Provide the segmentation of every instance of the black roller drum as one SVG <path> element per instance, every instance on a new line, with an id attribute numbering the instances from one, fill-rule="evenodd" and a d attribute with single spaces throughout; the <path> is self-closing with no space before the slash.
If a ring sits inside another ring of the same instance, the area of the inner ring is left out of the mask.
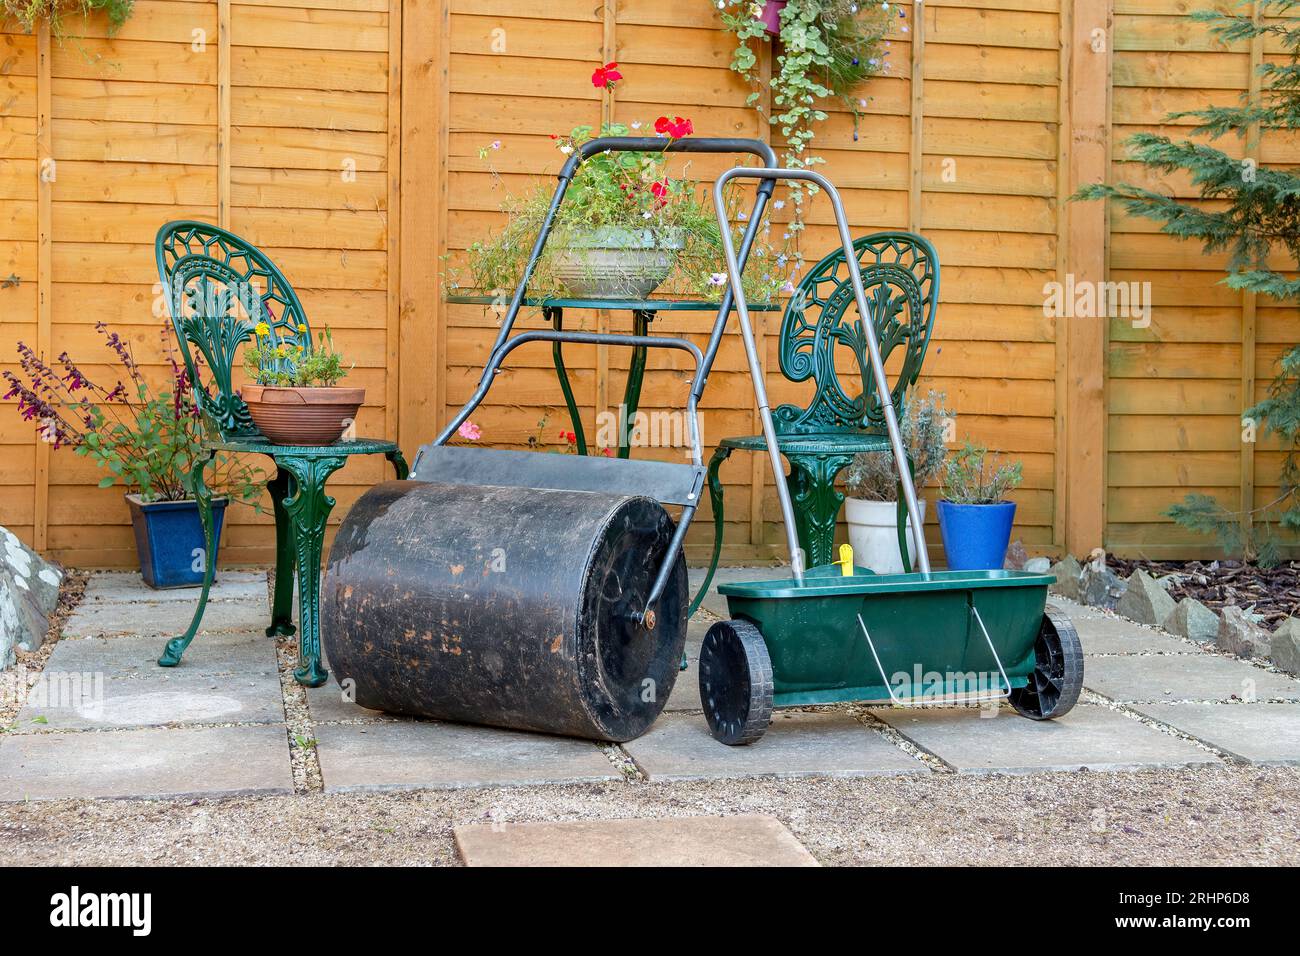
<path id="1" fill-rule="evenodd" d="M 658 607 L 653 631 L 633 622 L 631 612 L 641 610 L 670 542 L 675 524 L 662 505 L 647 497 L 567 491 L 395 481 L 376 486 L 361 498 L 346 517 L 331 549 L 321 599 L 321 636 L 332 674 L 361 706 L 397 713 L 616 741 L 631 740 L 645 731 L 659 715 L 677 677 L 686 632 L 687 574 L 680 554 Z"/>

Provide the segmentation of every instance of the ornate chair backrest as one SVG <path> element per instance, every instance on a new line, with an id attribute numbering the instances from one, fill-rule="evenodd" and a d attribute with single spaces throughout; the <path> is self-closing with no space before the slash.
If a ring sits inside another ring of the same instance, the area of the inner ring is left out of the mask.
<path id="1" fill-rule="evenodd" d="M 232 374 L 236 358 L 260 324 L 265 323 L 271 346 L 287 345 L 292 353 L 299 344 L 310 347 L 311 335 L 304 309 L 286 277 L 260 249 L 226 230 L 200 221 L 173 221 L 160 228 L 155 245 L 158 271 L 171 320 L 194 392 L 197 407 L 225 441 L 261 437 L 243 401 L 233 388 Z M 207 368 L 212 387 L 204 383 L 199 374 L 202 366 Z M 292 358 L 276 359 L 286 369 L 292 366 Z"/>
<path id="2" fill-rule="evenodd" d="M 783 404 L 774 411 L 776 431 L 786 435 L 808 435 L 884 433 L 884 416 L 870 368 L 864 335 L 843 250 L 838 248 L 815 265 L 800 283 L 784 314 L 779 336 L 779 364 L 784 376 L 795 383 L 813 379 L 815 391 L 807 407 Z M 932 244 L 921 236 L 903 232 L 883 232 L 856 239 L 853 245 L 864 286 L 868 308 L 886 367 L 896 349 L 905 350 L 889 396 L 901 416 L 903 397 L 918 377 L 935 319 L 939 294 L 939 262 Z M 861 382 L 861 393 L 852 394 L 844 389 L 836 363 L 837 355 L 846 349 L 856 361 L 855 380 Z"/>

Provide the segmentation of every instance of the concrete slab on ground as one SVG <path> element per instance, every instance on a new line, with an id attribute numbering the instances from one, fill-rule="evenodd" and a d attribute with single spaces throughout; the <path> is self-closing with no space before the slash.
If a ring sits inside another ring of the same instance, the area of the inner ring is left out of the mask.
<path id="1" fill-rule="evenodd" d="M 694 657 L 688 657 L 688 670 L 678 672 L 675 682 L 664 710 L 671 713 L 684 712 L 698 712 L 702 710 L 702 706 L 699 689 L 698 664 L 698 654 Z"/>
<path id="2" fill-rule="evenodd" d="M 1202 649 L 1156 629 L 1142 626 L 1130 621 L 1115 617 L 1098 616 L 1072 619 L 1086 655 L 1139 654 L 1201 654 Z"/>
<path id="3" fill-rule="evenodd" d="M 326 792 L 409 789 L 441 789 L 489 786 L 611 781 L 623 778 L 599 747 L 589 741 L 483 727 L 428 721 L 403 720 L 359 725 L 324 725 L 316 728 L 317 749 Z"/>
<path id="4" fill-rule="evenodd" d="M 170 669 L 161 676 L 144 678 L 114 678 L 96 679 L 85 673 L 52 674 L 47 670 L 17 717 L 16 733 L 133 728 L 153 726 L 222 723 L 282 723 L 285 719 L 281 685 L 278 675 L 237 675 L 217 677 L 195 671 Z"/>
<path id="5" fill-rule="evenodd" d="M 161 668 L 157 662 L 166 645 L 166 639 L 155 636 L 122 636 L 102 638 L 63 638 L 55 646 L 46 665 L 46 672 L 71 673 L 102 672 L 109 678 L 152 678 L 191 672 L 214 676 L 235 675 L 246 677 L 257 675 L 274 675 L 278 673 L 274 642 L 258 631 L 199 634 L 186 650 L 181 664 L 173 668 Z"/>
<path id="6" fill-rule="evenodd" d="M 901 709 L 875 709 L 871 712 L 920 747 L 933 754 L 960 773 L 1025 773 L 1087 769 L 1102 771 L 1178 767 L 1221 764 L 1215 756 L 1189 742 L 1157 730 L 1103 706 L 1080 705 L 1063 717 L 1050 721 L 1032 721 L 1004 708 L 993 718 L 980 717 L 980 710 L 951 708 L 927 710 Z"/>
<path id="7" fill-rule="evenodd" d="M 1133 704 L 1134 710 L 1193 736 L 1220 750 L 1256 764 L 1275 765 L 1300 765 L 1300 703 L 1208 704 Z"/>
<path id="8" fill-rule="evenodd" d="M 1119 702 L 1154 701 L 1227 701 L 1236 698 L 1248 700 L 1300 700 L 1300 682 L 1259 668 L 1244 662 L 1206 653 L 1189 655 L 1102 657 L 1090 657 L 1086 660 L 1084 674 L 1085 687 Z"/>
<path id="9" fill-rule="evenodd" d="M 711 738 L 704 716 L 665 715 L 643 736 L 622 746 L 651 781 L 717 779 L 763 776 L 794 777 L 822 775 L 850 777 L 930 772 L 926 766 L 898 748 L 884 736 L 843 713 L 777 712 L 767 733 L 757 743 L 742 747 L 729 747 Z"/>
<path id="10" fill-rule="evenodd" d="M 0 739 L 0 801 L 76 798 L 188 798 L 291 793 L 293 788 L 287 737 L 283 724 L 233 727 L 148 729 L 117 731 L 5 736 Z"/>
<path id="11" fill-rule="evenodd" d="M 454 835 L 461 858 L 468 866 L 666 866 L 689 867 L 818 866 L 816 860 L 776 818 L 768 815 L 741 815 L 724 817 L 699 816 L 675 818 L 467 825 L 455 828 Z"/>
<path id="12" fill-rule="evenodd" d="M 106 603 L 79 606 L 69 617 L 62 630 L 64 636 L 77 638 L 126 634 L 174 637 L 184 633 L 190 623 L 198 598 L 197 592 L 191 602 L 165 601 Z M 200 633 L 265 628 L 270 621 L 263 602 L 248 600 L 244 601 L 209 601 L 200 626 Z"/>
<path id="13" fill-rule="evenodd" d="M 163 589 L 154 589 L 147 586 L 138 572 L 108 571 L 94 573 L 89 578 L 81 606 L 136 602 L 169 603 L 187 603 L 192 607 L 197 603 L 201 590 L 201 586 Z M 219 571 L 210 592 L 210 600 L 250 600 L 265 601 L 267 590 L 267 575 L 265 571 Z"/>
<path id="14" fill-rule="evenodd" d="M 1056 606 L 1067 614 L 1072 620 L 1090 618 L 1105 618 L 1109 617 L 1102 609 L 1074 601 L 1056 594 L 1049 593 L 1048 600 L 1049 604 Z"/>
<path id="15" fill-rule="evenodd" d="M 360 720 L 374 721 L 382 719 L 386 716 L 383 712 L 362 707 L 344 697 L 344 690 L 331 678 L 329 682 L 319 687 L 306 689 L 307 702 L 312 719 L 319 722 L 330 722 Z"/>
<path id="16" fill-rule="evenodd" d="M 717 592 L 717 586 L 721 583 L 768 580 L 790 577 L 789 567 L 769 566 L 760 567 L 738 567 L 718 568 L 712 580 L 709 592 L 701 604 L 702 608 L 719 617 L 725 619 L 729 617 L 726 598 Z M 693 597 L 703 580 L 705 568 L 690 568 L 688 574 L 691 593 Z"/>

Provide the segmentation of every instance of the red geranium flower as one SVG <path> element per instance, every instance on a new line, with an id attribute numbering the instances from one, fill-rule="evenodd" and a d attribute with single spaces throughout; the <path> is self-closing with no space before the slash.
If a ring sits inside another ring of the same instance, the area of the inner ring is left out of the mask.
<path id="1" fill-rule="evenodd" d="M 593 73 L 591 78 L 593 86 L 599 89 L 613 89 L 616 82 L 623 78 L 622 74 L 616 69 L 618 63 L 611 61 L 602 67 L 598 67 Z"/>
<path id="2" fill-rule="evenodd" d="M 650 191 L 657 201 L 657 206 L 661 207 L 667 204 L 668 188 L 666 181 L 656 181 L 650 185 Z"/>
<path id="3" fill-rule="evenodd" d="M 694 132 L 692 121 L 678 116 L 670 121 L 666 116 L 662 116 L 655 121 L 655 132 L 668 135 L 671 139 L 678 139 L 690 135 Z"/>

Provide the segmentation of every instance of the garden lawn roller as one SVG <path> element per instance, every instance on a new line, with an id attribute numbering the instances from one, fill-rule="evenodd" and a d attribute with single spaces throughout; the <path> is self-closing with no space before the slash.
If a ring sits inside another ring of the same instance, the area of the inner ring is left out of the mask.
<path id="1" fill-rule="evenodd" d="M 852 565 L 849 546 L 841 548 L 841 562 L 804 571 L 790 497 L 741 282 L 744 259 L 736 257 L 721 196 L 726 184 L 735 178 L 800 180 L 820 186 L 831 201 L 847 263 L 856 263 L 843 205 L 832 183 L 809 170 L 732 168 L 715 183 L 715 201 L 728 272 L 791 555 L 791 579 L 720 585 L 732 619 L 712 625 L 703 641 L 699 663 L 700 693 L 710 730 L 717 740 L 732 745 L 753 743 L 767 730 L 773 707 L 852 701 L 880 701 L 903 705 L 1009 702 L 1018 713 L 1037 720 L 1061 716 L 1075 705 L 1082 687 L 1083 657 L 1077 634 L 1063 614 L 1045 606 L 1052 575 L 1000 570 L 931 572 L 911 470 L 898 466 L 899 478 L 918 550 L 919 573 L 878 575 Z M 883 363 L 859 270 L 850 265 L 849 272 L 872 375 L 866 386 L 879 396 L 896 465 L 907 461 Z"/>
<path id="2" fill-rule="evenodd" d="M 322 595 L 322 639 L 333 672 L 358 705 L 386 711 L 614 741 L 630 740 L 645 731 L 660 714 L 680 669 L 687 623 L 687 579 L 682 543 L 699 502 L 705 478 L 696 409 L 732 308 L 732 292 L 725 290 L 706 350 L 683 338 L 549 330 L 509 335 L 560 203 L 580 163 L 605 150 L 751 153 L 775 168 L 774 151 L 757 140 L 605 137 L 582 144 L 561 170 L 556 191 L 475 393 L 432 443 L 419 449 L 408 480 L 382 483 L 363 495 L 346 517 L 331 548 Z M 485 397 L 505 358 L 517 347 L 534 342 L 602 344 L 672 349 L 688 353 L 696 366 L 687 402 L 690 464 L 449 446 L 445 444 Z M 747 257 L 775 183 L 762 181 L 741 242 L 741 260 Z M 681 508 L 675 523 L 664 505 Z"/>

